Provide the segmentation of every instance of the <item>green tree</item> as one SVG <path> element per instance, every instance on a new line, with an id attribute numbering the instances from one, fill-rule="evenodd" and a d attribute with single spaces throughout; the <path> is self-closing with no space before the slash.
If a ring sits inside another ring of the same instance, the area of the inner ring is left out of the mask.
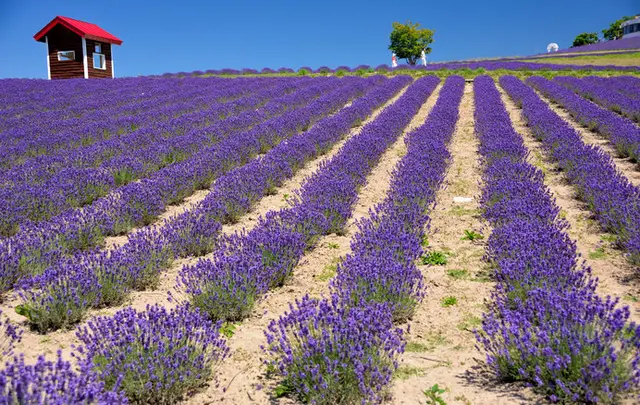
<path id="1" fill-rule="evenodd" d="M 405 25 L 394 21 L 392 25 L 393 29 L 390 35 L 390 44 L 388 48 L 395 53 L 398 58 L 402 59 L 406 59 L 408 64 L 415 65 L 420 56 L 423 49 L 426 55 L 431 52 L 430 44 L 434 42 L 433 37 L 435 31 L 424 28 L 421 28 L 419 23 L 412 24 L 409 20 Z"/>
<path id="2" fill-rule="evenodd" d="M 616 40 L 622 38 L 623 32 L 621 25 L 623 23 L 634 18 L 635 17 L 629 16 L 625 16 L 620 19 L 612 23 L 608 29 L 602 30 L 603 35 L 606 40 Z"/>
<path id="3" fill-rule="evenodd" d="M 593 44 L 598 42 L 598 37 L 597 33 L 593 32 L 595 33 L 582 33 L 577 36 L 576 37 L 573 42 L 572 47 L 582 46 L 584 45 Z"/>

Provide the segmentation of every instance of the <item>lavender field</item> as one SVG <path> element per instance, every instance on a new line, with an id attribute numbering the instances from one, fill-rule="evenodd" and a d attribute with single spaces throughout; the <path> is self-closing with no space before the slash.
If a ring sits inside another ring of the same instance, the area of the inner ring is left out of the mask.
<path id="1" fill-rule="evenodd" d="M 640 80 L 637 76 L 478 76 L 471 80 L 458 76 L 382 74 L 388 69 L 363 67 L 330 70 L 368 73 L 352 75 L 276 75 L 227 77 L 187 74 L 105 80 L 0 80 L 0 404 L 245 404 L 249 403 L 380 404 L 638 403 L 640 395 Z M 453 65 L 446 68 L 518 69 L 544 65 L 507 61 Z"/>

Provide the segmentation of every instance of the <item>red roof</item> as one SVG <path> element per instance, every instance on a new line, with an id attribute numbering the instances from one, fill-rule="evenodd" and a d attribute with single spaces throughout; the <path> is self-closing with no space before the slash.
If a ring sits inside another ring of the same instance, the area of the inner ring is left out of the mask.
<path id="1" fill-rule="evenodd" d="M 69 17 L 57 16 L 48 24 L 37 33 L 33 38 L 37 41 L 44 42 L 44 36 L 54 27 L 59 24 L 67 28 L 78 35 L 84 38 L 119 45 L 121 45 L 123 41 L 98 26 L 94 24 L 70 18 Z"/>

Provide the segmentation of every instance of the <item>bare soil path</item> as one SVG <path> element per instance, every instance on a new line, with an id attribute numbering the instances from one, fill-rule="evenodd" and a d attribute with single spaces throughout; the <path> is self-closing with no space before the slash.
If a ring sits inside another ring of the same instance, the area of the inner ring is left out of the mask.
<path id="1" fill-rule="evenodd" d="M 238 325 L 233 336 L 229 341 L 233 353 L 230 359 L 224 362 L 216 373 L 219 377 L 220 387 L 211 386 L 205 391 L 190 398 L 186 403 L 191 404 L 223 403 L 227 404 L 267 403 L 293 403 L 289 398 L 275 400 L 271 398 L 269 389 L 275 382 L 271 380 L 265 380 L 262 365 L 262 351 L 260 347 L 265 342 L 263 331 L 271 320 L 276 319 L 288 309 L 288 304 L 307 294 L 318 297 L 328 292 L 328 281 L 335 275 L 336 265 L 343 256 L 350 252 L 349 244 L 352 236 L 357 232 L 355 221 L 367 215 L 369 210 L 384 199 L 390 184 L 392 170 L 406 152 L 403 135 L 383 154 L 379 163 L 368 177 L 366 184 L 360 190 L 352 217 L 347 223 L 345 235 L 332 234 L 322 237 L 315 248 L 304 256 L 294 270 L 292 278 L 281 288 L 273 291 L 258 304 L 251 317 Z M 405 130 L 404 134 L 422 124 L 435 103 L 441 86 L 438 86 Z M 319 163 L 313 165 L 290 188 L 286 187 L 281 191 L 292 191 L 302 184 L 304 178 L 318 168 Z M 380 110 L 366 121 L 375 118 Z M 337 153 L 338 149 L 334 148 L 332 154 Z"/>

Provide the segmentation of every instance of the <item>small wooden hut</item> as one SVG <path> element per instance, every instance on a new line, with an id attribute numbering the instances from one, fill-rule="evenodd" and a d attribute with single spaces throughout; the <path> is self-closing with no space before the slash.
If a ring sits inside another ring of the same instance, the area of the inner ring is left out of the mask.
<path id="1" fill-rule="evenodd" d="M 122 40 L 94 24 L 61 16 L 57 16 L 34 36 L 35 40 L 47 44 L 47 70 L 49 79 L 88 78 L 115 78 L 112 45 L 122 45 Z"/>

